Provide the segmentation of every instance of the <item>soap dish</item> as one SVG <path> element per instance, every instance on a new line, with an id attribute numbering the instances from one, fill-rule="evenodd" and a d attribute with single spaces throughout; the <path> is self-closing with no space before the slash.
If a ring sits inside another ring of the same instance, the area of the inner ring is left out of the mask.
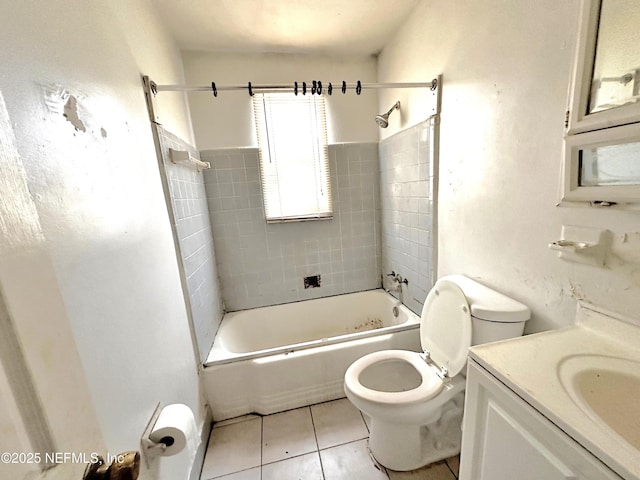
<path id="1" fill-rule="evenodd" d="M 558 252 L 558 257 L 566 261 L 593 265 L 598 266 L 603 266 L 605 262 L 606 246 L 609 231 L 605 229 L 599 229 L 586 227 L 562 226 L 562 239 L 548 244 L 549 249 L 553 250 Z"/>

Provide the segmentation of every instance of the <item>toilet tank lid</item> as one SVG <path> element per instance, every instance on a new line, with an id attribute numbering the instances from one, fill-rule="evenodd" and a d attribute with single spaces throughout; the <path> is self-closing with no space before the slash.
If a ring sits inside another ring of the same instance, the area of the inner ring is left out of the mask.
<path id="1" fill-rule="evenodd" d="M 443 277 L 437 281 L 446 280 L 456 283 L 464 293 L 470 307 L 471 315 L 479 319 L 496 322 L 509 323 L 523 322 L 529 320 L 531 314 L 529 308 L 525 305 L 505 295 L 483 285 L 463 275 L 457 274 Z"/>

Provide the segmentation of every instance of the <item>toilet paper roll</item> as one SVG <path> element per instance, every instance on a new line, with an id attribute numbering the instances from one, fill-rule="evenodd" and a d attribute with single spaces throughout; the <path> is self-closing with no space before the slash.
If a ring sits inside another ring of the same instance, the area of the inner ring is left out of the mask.
<path id="1" fill-rule="evenodd" d="M 187 448 L 190 456 L 195 455 L 197 430 L 193 413 L 189 407 L 183 404 L 172 404 L 164 407 L 161 412 L 149 436 L 150 440 L 156 443 L 164 443 L 167 447 L 161 456 L 172 456 L 182 451 Z"/>

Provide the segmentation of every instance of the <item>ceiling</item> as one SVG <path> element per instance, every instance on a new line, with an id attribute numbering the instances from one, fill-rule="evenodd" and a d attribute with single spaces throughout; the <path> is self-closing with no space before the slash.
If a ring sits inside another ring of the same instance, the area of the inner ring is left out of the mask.
<path id="1" fill-rule="evenodd" d="M 162 19 L 182 50 L 198 50 L 240 52 L 308 53 L 335 55 L 366 55 L 379 53 L 420 0 L 323 0 L 319 1 L 303 0 L 152 0 Z"/>

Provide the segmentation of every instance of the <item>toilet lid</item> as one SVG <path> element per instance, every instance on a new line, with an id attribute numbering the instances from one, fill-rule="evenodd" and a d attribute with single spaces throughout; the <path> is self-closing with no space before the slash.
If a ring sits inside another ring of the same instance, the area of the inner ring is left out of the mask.
<path id="1" fill-rule="evenodd" d="M 466 363 L 469 348 L 471 344 L 471 322 L 469 305 L 465 296 L 459 286 L 449 280 L 440 280 L 430 291 L 424 304 L 421 317 L 420 334 L 422 348 L 428 350 L 434 363 L 439 367 L 446 366 L 448 372 L 447 376 L 452 377 L 458 374 Z"/>

